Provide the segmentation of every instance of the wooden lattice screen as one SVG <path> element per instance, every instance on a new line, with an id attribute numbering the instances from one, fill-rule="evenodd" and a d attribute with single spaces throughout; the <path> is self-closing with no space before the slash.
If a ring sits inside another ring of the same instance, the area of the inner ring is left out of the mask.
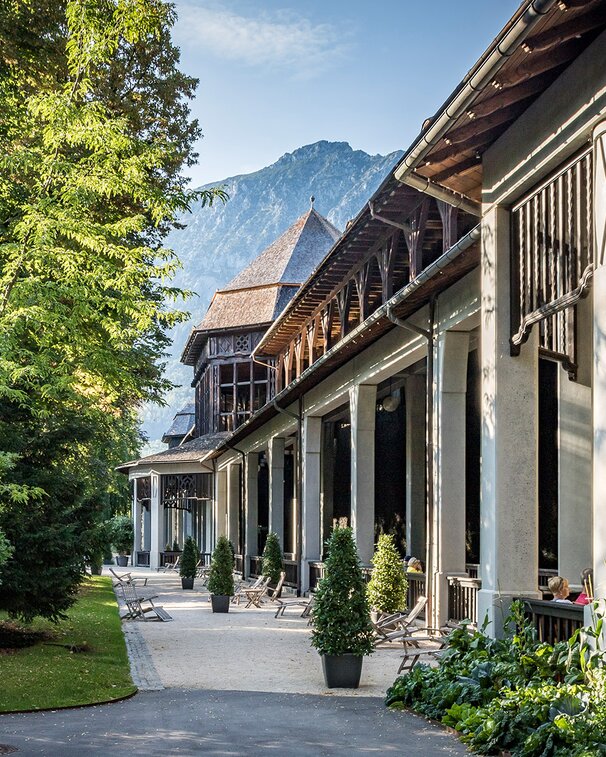
<path id="1" fill-rule="evenodd" d="M 527 339 L 534 324 L 539 324 L 541 350 L 563 361 L 572 377 L 576 371 L 575 325 L 575 304 L 587 294 L 593 272 L 593 212 L 592 189 L 592 154 L 590 149 L 569 162 L 551 178 L 528 195 L 512 209 L 512 354 L 519 354 L 520 345 Z"/>

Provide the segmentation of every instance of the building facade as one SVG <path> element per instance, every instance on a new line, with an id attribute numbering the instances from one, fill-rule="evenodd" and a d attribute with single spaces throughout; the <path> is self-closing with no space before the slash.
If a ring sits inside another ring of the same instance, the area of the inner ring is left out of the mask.
<path id="1" fill-rule="evenodd" d="M 480 619 L 489 616 L 491 633 L 498 633 L 512 597 L 540 598 L 543 578 L 556 571 L 578 584 L 579 570 L 593 565 L 596 597 L 606 595 L 606 347 L 605 250 L 606 193 L 606 2 L 524 2 L 481 58 L 425 127 L 393 171 L 269 326 L 257 332 L 250 365 L 267 366 L 265 404 L 251 405 L 250 415 L 217 432 L 226 434 L 205 459 L 213 468 L 213 528 L 238 544 L 239 565 L 244 573 L 256 572 L 260 545 L 259 528 L 277 532 L 287 553 L 289 581 L 303 592 L 312 588 L 321 570 L 323 544 L 335 519 L 346 518 L 353 528 L 362 562 L 369 563 L 380 530 L 395 532 L 402 550 L 422 557 L 431 623 L 437 626 L 452 616 L 457 592 L 467 592 L 466 609 Z M 236 397 L 237 380 L 227 381 Z"/>

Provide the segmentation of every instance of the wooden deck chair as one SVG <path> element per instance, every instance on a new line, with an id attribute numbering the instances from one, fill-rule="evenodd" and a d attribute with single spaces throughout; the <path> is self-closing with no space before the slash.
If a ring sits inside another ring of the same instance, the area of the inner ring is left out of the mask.
<path id="1" fill-rule="evenodd" d="M 275 588 L 273 589 L 268 588 L 267 595 L 272 602 L 276 602 L 279 601 L 280 594 L 285 580 L 286 575 L 285 571 L 281 571 L 279 580 Z"/>
<path id="2" fill-rule="evenodd" d="M 391 642 L 411 635 L 414 622 L 424 610 L 427 603 L 426 597 L 420 596 L 415 605 L 409 612 L 399 613 L 395 613 L 376 622 L 371 621 L 375 637 L 374 644 L 376 646 L 383 642 Z"/>
<path id="3" fill-rule="evenodd" d="M 254 606 L 260 608 L 264 597 L 267 594 L 270 577 L 263 577 L 261 582 L 257 587 L 243 588 L 243 594 L 247 602 L 245 609 Z"/>
<path id="4" fill-rule="evenodd" d="M 176 559 L 171 563 L 167 563 L 161 568 L 163 572 L 174 571 L 179 571 L 180 565 L 181 555 L 178 555 Z"/>
<path id="5" fill-rule="evenodd" d="M 147 620 L 153 616 L 157 617 L 160 621 L 169 621 L 173 619 L 162 607 L 154 604 L 153 600 L 157 598 L 157 595 L 142 597 L 138 595 L 135 588 L 132 584 L 124 583 L 120 583 L 117 587 L 121 594 L 127 609 L 126 615 L 121 616 L 121 620 L 133 620 L 140 619 Z"/>
<path id="6" fill-rule="evenodd" d="M 244 598 L 244 590 L 246 589 L 250 590 L 259 588 L 265 577 L 261 575 L 251 584 L 247 584 L 243 580 L 236 588 L 234 594 L 231 599 L 231 602 L 239 605 L 241 600 Z"/>
<path id="7" fill-rule="evenodd" d="M 448 644 L 448 637 L 439 635 L 429 636 L 420 636 L 408 635 L 399 638 L 404 647 L 404 653 L 402 656 L 402 661 L 398 669 L 398 674 L 410 671 L 422 657 L 431 657 L 437 660 L 447 648 Z"/>
<path id="8" fill-rule="evenodd" d="M 143 586 L 146 586 L 147 584 L 148 577 L 139 577 L 133 578 L 130 572 L 124 574 L 118 575 L 110 566 L 109 570 L 116 580 L 117 581 L 112 580 L 114 587 L 120 584 L 128 583 L 134 586 L 138 585 L 139 581 L 141 581 Z"/>
<path id="9" fill-rule="evenodd" d="M 301 607 L 302 611 L 299 617 L 309 617 L 311 613 L 315 599 L 315 595 L 312 594 L 309 598 L 301 597 L 288 597 L 276 599 L 275 601 L 278 605 L 274 618 L 283 617 L 285 610 L 291 607 Z"/>

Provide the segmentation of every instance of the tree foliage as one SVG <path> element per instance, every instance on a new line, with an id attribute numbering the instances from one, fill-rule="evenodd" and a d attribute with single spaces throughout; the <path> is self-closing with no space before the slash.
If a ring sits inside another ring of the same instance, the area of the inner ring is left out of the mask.
<path id="1" fill-rule="evenodd" d="M 228 539 L 224 536 L 220 536 L 217 541 L 215 548 L 212 555 L 211 563 L 208 582 L 208 589 L 210 593 L 219 596 L 232 596 L 234 592 L 233 569 L 233 554 Z"/>
<path id="2" fill-rule="evenodd" d="M 387 614 L 406 609 L 406 602 L 407 580 L 404 572 L 403 565 L 392 534 L 382 534 L 379 539 L 375 553 L 372 559 L 373 569 L 371 577 L 367 587 L 368 597 L 371 606 L 380 612 Z"/>
<path id="3" fill-rule="evenodd" d="M 283 558 L 279 540 L 277 534 L 272 532 L 268 533 L 262 557 L 262 575 L 270 577 L 270 584 L 277 585 L 280 579 L 280 575 L 283 569 Z"/>
<path id="4" fill-rule="evenodd" d="M 185 541 L 180 562 L 180 576 L 187 578 L 195 578 L 197 569 L 197 565 L 199 558 L 199 552 L 195 542 L 190 535 Z"/>
<path id="5" fill-rule="evenodd" d="M 335 527 L 327 544 L 328 556 L 325 562 L 324 577 L 319 581 L 313 611 L 313 629 L 310 641 L 320 654 L 339 655 L 350 653 L 360 656 L 370 654 L 373 650 L 372 634 L 366 590 L 359 559 L 351 528 Z"/>
<path id="6" fill-rule="evenodd" d="M 59 617 L 70 603 L 83 570 L 83 557 L 94 548 L 96 525 L 125 504 L 128 485 L 112 471 L 115 465 L 136 455 L 141 440 L 137 428 L 137 409 L 143 401 L 160 401 L 170 383 L 163 377 L 161 359 L 168 343 L 166 329 L 187 315 L 175 307 L 181 293 L 168 283 L 179 263 L 172 252 L 161 247 L 161 240 L 194 198 L 210 203 L 224 194 L 219 190 L 189 192 L 180 169 L 196 159 L 191 147 L 200 129 L 190 118 L 188 104 L 197 82 L 178 71 L 179 52 L 169 41 L 175 9 L 163 0 L 6 0 L 0 8 L 0 452 L 10 456 L 0 494 L 0 525 L 16 551 L 7 567 L 0 593 L 0 606 L 15 615 Z"/>

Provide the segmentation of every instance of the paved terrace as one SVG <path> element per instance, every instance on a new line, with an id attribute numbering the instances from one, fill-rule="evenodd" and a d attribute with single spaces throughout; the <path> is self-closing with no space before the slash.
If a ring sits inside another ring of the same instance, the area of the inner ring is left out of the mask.
<path id="1" fill-rule="evenodd" d="M 0 717 L 0 743 L 17 747 L 20 754 L 68 755 L 125 752 L 134 755 L 178 754 L 249 755 L 288 754 L 293 757 L 364 754 L 390 754 L 417 757 L 466 754 L 466 750 L 453 735 L 409 713 L 387 710 L 382 703 L 386 689 L 393 682 L 401 656 L 398 647 L 380 649 L 365 660 L 359 690 L 325 689 L 319 656 L 309 643 L 310 628 L 296 608 L 287 609 L 284 618 L 274 619 L 275 606 L 269 603 L 257 610 L 231 605 L 229 614 L 212 614 L 208 593 L 201 588 L 183 592 L 177 575 L 134 568 L 133 575 L 149 576 L 148 585 L 139 592 L 159 594 L 158 602 L 175 618 L 172 622 L 124 622 L 134 679 L 141 692 L 125 702 L 76 710 Z"/>

